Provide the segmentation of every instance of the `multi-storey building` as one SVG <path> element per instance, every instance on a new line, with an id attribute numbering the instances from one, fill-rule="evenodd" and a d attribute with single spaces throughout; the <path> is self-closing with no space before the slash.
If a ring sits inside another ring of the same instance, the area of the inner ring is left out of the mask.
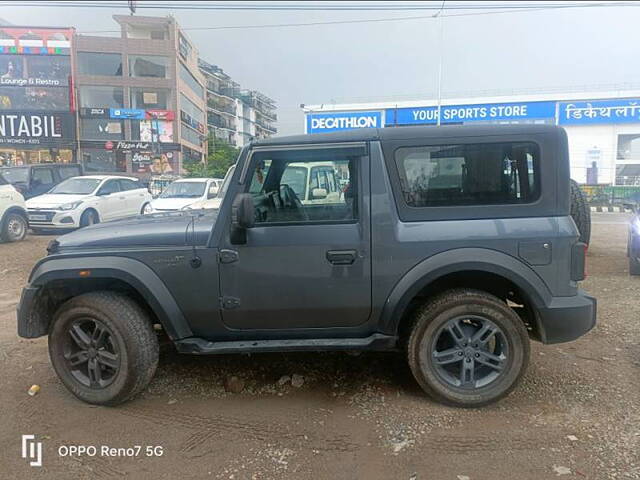
<path id="1" fill-rule="evenodd" d="M 76 160 L 76 134 L 73 98 L 70 94 L 73 86 L 72 64 L 71 60 L 73 33 L 72 28 L 28 27 L 5 25 L 0 28 L 0 166 L 17 166 L 35 163 L 70 162 Z M 47 175 L 53 175 L 52 171 L 41 169 L 42 182 L 47 182 Z"/>
<path id="2" fill-rule="evenodd" d="M 86 171 L 128 172 L 143 175 L 153 173 L 181 173 L 187 163 L 202 162 L 206 156 L 206 106 L 205 81 L 198 69 L 198 52 L 172 17 L 117 16 L 113 18 L 120 26 L 121 34 L 117 37 L 77 35 L 74 44 L 77 100 L 79 115 L 79 137 L 80 157 Z"/>
<path id="3" fill-rule="evenodd" d="M 277 119 L 275 101 L 255 90 L 241 90 L 240 85 L 234 81 L 219 67 L 204 61 L 200 59 L 199 64 L 201 73 L 206 77 L 207 97 L 207 124 L 210 135 L 231 145 L 242 147 L 254 139 L 268 137 L 278 132 L 273 124 Z"/>

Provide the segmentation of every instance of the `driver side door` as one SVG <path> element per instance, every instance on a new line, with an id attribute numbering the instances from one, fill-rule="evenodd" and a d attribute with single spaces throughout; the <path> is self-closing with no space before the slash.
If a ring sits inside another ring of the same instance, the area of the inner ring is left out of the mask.
<path id="1" fill-rule="evenodd" d="M 367 198 L 369 190 L 369 166 L 365 147 L 304 147 L 253 154 L 241 183 L 243 191 L 252 195 L 256 212 L 256 226 L 247 230 L 246 244 L 232 245 L 228 236 L 222 239 L 220 273 L 223 321 L 227 328 L 249 330 L 281 330 L 353 327 L 363 324 L 370 318 L 371 306 L 370 219 Z M 330 162 L 333 168 L 349 172 L 353 192 L 340 203 L 303 204 L 296 193 L 307 190 L 311 165 L 319 161 Z M 297 170 L 294 175 L 286 168 L 293 162 Z"/>

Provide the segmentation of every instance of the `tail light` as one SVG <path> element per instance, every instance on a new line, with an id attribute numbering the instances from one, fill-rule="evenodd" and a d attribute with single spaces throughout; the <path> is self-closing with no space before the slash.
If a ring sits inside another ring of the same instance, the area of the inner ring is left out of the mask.
<path id="1" fill-rule="evenodd" d="M 587 274 L 586 261 L 586 256 L 588 245 L 582 242 L 578 242 L 573 245 L 571 253 L 571 280 L 578 281 L 584 280 Z"/>

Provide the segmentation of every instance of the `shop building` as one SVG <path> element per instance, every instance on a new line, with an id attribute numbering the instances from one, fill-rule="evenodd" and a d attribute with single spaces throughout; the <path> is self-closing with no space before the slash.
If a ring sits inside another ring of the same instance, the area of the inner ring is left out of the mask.
<path id="1" fill-rule="evenodd" d="M 74 162 L 77 157 L 76 131 L 73 96 L 72 54 L 73 28 L 29 27 L 7 25 L 0 27 L 0 166 L 12 166 L 39 163 L 62 162 Z"/>
<path id="2" fill-rule="evenodd" d="M 466 98 L 445 98 L 439 108 L 436 100 L 397 102 L 383 102 L 352 104 L 330 104 L 305 106 L 305 133 L 318 133 L 369 127 L 400 127 L 412 125 L 497 124 L 518 124 L 527 123 L 560 125 L 566 130 L 568 138 L 572 178 L 581 183 L 592 184 L 629 185 L 640 185 L 640 89 L 618 89 L 546 94 L 535 94 Z"/>
<path id="3" fill-rule="evenodd" d="M 206 108 L 204 80 L 198 69 L 198 52 L 172 17 L 117 16 L 113 19 L 120 25 L 120 35 L 116 37 L 77 35 L 74 42 L 76 82 L 75 87 L 78 109 L 79 156 L 87 172 L 126 172 L 142 176 L 150 174 L 183 174 L 186 164 L 202 162 L 206 157 Z"/>

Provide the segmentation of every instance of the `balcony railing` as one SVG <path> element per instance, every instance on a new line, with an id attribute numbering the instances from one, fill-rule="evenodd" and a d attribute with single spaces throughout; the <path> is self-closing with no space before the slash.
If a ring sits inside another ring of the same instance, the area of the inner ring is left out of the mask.
<path id="1" fill-rule="evenodd" d="M 273 111 L 256 109 L 256 112 L 261 115 L 265 117 L 269 120 L 273 122 L 277 121 L 277 114 Z"/>
<path id="2" fill-rule="evenodd" d="M 209 101 L 208 99 L 207 105 L 211 108 L 217 110 L 221 112 L 225 112 L 230 114 L 235 115 L 236 112 L 235 105 L 227 105 L 220 103 L 222 102 L 217 102 L 210 99 Z"/>
<path id="3" fill-rule="evenodd" d="M 266 122 L 256 119 L 256 125 L 257 125 L 262 128 L 271 132 L 275 133 L 277 132 L 277 128 L 275 126 L 271 125 Z"/>
<path id="4" fill-rule="evenodd" d="M 209 115 L 208 116 L 207 121 L 208 125 L 213 126 L 220 128 L 230 129 L 235 131 L 236 127 L 235 122 L 226 121 L 220 118 L 216 118 L 215 116 Z"/>

